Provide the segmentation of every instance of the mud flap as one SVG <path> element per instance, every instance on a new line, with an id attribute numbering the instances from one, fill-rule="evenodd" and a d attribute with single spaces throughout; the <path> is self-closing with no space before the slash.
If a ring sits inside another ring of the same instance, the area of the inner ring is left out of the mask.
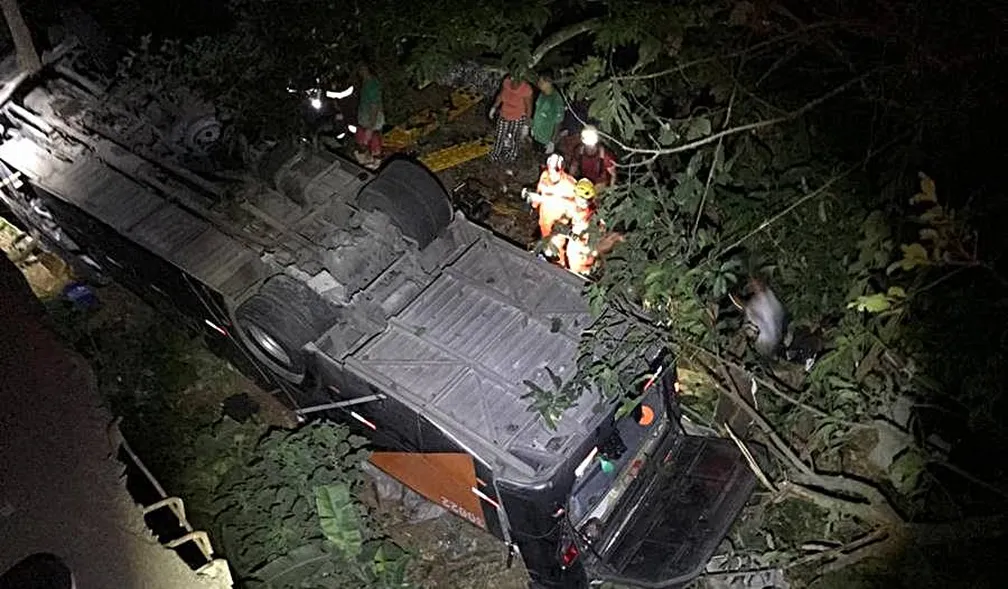
<path id="1" fill-rule="evenodd" d="M 461 453 L 374 452 L 370 457 L 369 462 L 429 500 L 481 528 L 487 528 L 482 515 L 483 511 L 479 498 L 471 491 L 477 487 L 474 461 L 470 455 Z"/>

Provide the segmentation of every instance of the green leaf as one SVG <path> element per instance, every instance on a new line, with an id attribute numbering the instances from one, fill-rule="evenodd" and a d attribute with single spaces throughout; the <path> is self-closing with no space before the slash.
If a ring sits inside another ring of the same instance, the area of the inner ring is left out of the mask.
<path id="1" fill-rule="evenodd" d="M 657 284 L 665 278 L 666 272 L 663 268 L 658 267 L 648 271 L 645 275 L 644 284 L 650 286 Z"/>
<path id="2" fill-rule="evenodd" d="M 909 449 L 897 457 L 889 467 L 889 475 L 893 485 L 903 493 L 908 494 L 912 493 L 918 485 L 926 467 L 927 463 L 926 458 L 919 452 L 913 449 Z"/>
<path id="3" fill-rule="evenodd" d="M 563 383 L 560 377 L 552 371 L 549 367 L 545 367 L 545 371 L 546 371 L 555 389 L 557 390 L 561 389 Z"/>
<path id="4" fill-rule="evenodd" d="M 934 182 L 930 177 L 923 173 L 919 173 L 921 192 L 912 197 L 910 201 L 911 204 L 926 203 L 937 203 L 936 186 Z"/>
<path id="5" fill-rule="evenodd" d="M 534 396 L 540 396 L 548 393 L 547 391 L 534 382 L 530 380 L 524 380 L 523 383 L 531 390 L 523 395 L 522 394 L 522 398 L 526 398 Z"/>
<path id="6" fill-rule="evenodd" d="M 618 420 L 631 413 L 640 402 L 641 404 L 642 398 L 625 398 L 616 412 L 614 418 Z"/>
<path id="7" fill-rule="evenodd" d="M 693 141 L 701 138 L 710 135 L 712 130 L 712 126 L 710 120 L 705 117 L 693 117 L 689 122 L 686 129 L 685 136 L 687 141 Z"/>
<path id="8" fill-rule="evenodd" d="M 902 244 L 900 247 L 903 253 L 903 258 L 887 267 L 887 273 L 892 274 L 897 268 L 904 271 L 908 271 L 919 266 L 930 264 L 927 250 L 919 243 L 913 243 L 911 244 Z"/>
<path id="9" fill-rule="evenodd" d="M 348 485 L 340 483 L 315 487 L 316 506 L 320 525 L 325 536 L 339 551 L 348 557 L 355 558 L 359 555 L 363 541 L 358 507 L 353 500 Z"/>
<path id="10" fill-rule="evenodd" d="M 661 131 L 658 140 L 664 146 L 671 145 L 680 141 L 681 136 L 679 132 L 668 124 L 663 124 L 661 127 Z"/>
<path id="11" fill-rule="evenodd" d="M 687 166 L 686 171 L 687 178 L 691 180 L 696 180 L 696 177 L 700 170 L 703 163 L 704 155 L 704 151 L 697 151 L 691 158 Z"/>
<path id="12" fill-rule="evenodd" d="M 318 544 L 309 544 L 295 549 L 259 568 L 252 574 L 253 580 L 248 582 L 248 586 L 254 589 L 285 589 L 293 587 L 302 587 L 316 577 L 324 565 L 335 557 Z"/>
<path id="13" fill-rule="evenodd" d="M 597 284 L 592 284 L 587 289 L 587 295 L 589 306 L 592 316 L 596 318 L 600 316 L 606 304 L 607 290 Z"/>
<path id="14" fill-rule="evenodd" d="M 847 309 L 855 308 L 860 312 L 879 313 L 889 309 L 891 305 L 889 300 L 884 293 L 875 293 L 877 294 L 861 296 L 847 305 Z"/>

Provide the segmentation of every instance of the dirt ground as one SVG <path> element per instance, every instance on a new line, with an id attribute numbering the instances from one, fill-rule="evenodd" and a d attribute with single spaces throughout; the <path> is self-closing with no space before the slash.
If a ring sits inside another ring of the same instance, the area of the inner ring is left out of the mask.
<path id="1" fill-rule="evenodd" d="M 409 583 L 417 589 L 527 589 L 528 576 L 520 559 L 515 559 L 510 570 L 506 565 L 506 549 L 500 541 L 459 518 L 447 514 L 417 522 L 415 504 L 426 500 L 407 490 L 407 495 L 393 499 L 381 498 L 376 486 L 368 486 L 363 494 L 362 501 L 371 509 L 383 532 L 414 556 L 408 574 Z M 422 507 L 419 511 L 431 511 Z"/>

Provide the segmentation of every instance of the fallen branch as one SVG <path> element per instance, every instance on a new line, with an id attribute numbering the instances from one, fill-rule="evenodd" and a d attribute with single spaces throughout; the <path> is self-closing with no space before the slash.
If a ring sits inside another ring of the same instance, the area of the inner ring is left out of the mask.
<path id="1" fill-rule="evenodd" d="M 854 422 L 832 416 L 823 410 L 799 400 L 783 390 L 771 381 L 754 374 L 738 363 L 730 359 L 719 356 L 703 348 L 698 348 L 699 351 L 716 358 L 720 362 L 741 371 L 779 398 L 816 416 L 834 423 L 838 423 L 852 428 L 863 429 L 873 429 L 872 425 Z"/>
<path id="2" fill-rule="evenodd" d="M 794 568 L 816 564 L 826 561 L 834 563 L 843 558 L 848 558 L 855 555 L 860 551 L 866 552 L 866 548 L 875 546 L 880 542 L 886 541 L 891 537 L 885 528 L 879 528 L 849 543 L 794 560 L 783 567 L 786 570 Z M 848 561 L 845 566 L 854 563 Z M 865 554 L 862 558 L 869 555 Z"/>
<path id="3" fill-rule="evenodd" d="M 838 549 L 835 553 L 829 556 L 834 557 L 818 571 L 820 576 L 850 566 L 870 557 L 877 557 L 884 554 L 897 545 L 895 538 L 884 529 L 878 529 Z"/>
<path id="4" fill-rule="evenodd" d="M 778 435 L 773 427 L 768 423 L 764 417 L 736 392 L 725 386 L 720 380 L 713 379 L 715 386 L 749 416 L 757 426 L 768 437 L 775 448 L 786 457 L 787 461 L 797 470 L 808 475 L 814 475 L 812 468 L 803 462 L 784 440 Z M 713 370 L 701 363 L 710 374 L 714 377 Z"/>
<path id="5" fill-rule="evenodd" d="M 758 464 L 748 447 L 740 440 L 728 424 L 726 422 L 723 426 L 729 437 L 737 446 L 756 477 L 768 490 L 775 494 L 779 492 L 777 486 L 772 483 L 769 478 Z"/>
<path id="6" fill-rule="evenodd" d="M 906 520 L 900 515 L 881 491 L 869 483 L 843 475 L 832 475 L 792 473 L 789 480 L 781 484 L 782 493 L 794 495 L 808 500 L 822 507 L 843 512 L 850 515 L 885 525 L 902 525 Z"/>

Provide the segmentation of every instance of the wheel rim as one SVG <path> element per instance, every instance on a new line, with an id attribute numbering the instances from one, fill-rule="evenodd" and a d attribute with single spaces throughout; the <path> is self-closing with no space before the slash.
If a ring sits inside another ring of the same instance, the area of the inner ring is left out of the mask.
<path id="1" fill-rule="evenodd" d="M 275 338 L 253 323 L 247 323 L 245 327 L 246 332 L 256 345 L 270 359 L 286 369 L 290 368 L 292 364 L 290 357 L 283 347 Z"/>
<path id="2" fill-rule="evenodd" d="M 222 130 L 220 122 L 214 116 L 210 115 L 191 122 L 185 130 L 185 147 L 191 151 L 199 155 L 208 155 L 214 146 L 220 139 Z"/>

